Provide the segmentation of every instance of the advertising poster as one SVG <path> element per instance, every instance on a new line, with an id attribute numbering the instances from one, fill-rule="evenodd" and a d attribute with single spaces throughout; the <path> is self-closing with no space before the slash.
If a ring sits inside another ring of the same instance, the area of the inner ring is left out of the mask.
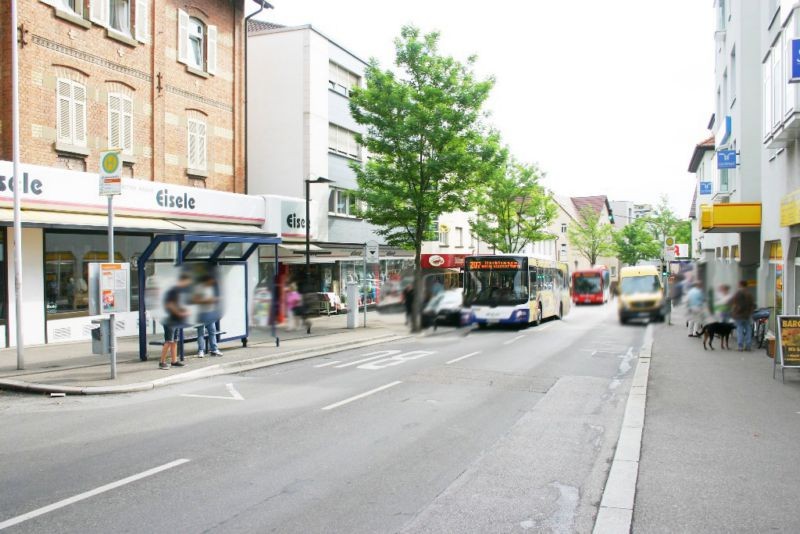
<path id="1" fill-rule="evenodd" d="M 780 316 L 778 323 L 780 346 L 780 362 L 782 367 L 800 367 L 800 316 Z"/>

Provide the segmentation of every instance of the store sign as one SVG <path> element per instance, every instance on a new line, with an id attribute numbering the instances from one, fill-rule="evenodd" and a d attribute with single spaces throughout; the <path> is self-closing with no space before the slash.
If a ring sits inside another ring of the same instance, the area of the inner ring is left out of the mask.
<path id="1" fill-rule="evenodd" d="M 115 200 L 115 214 L 142 217 L 153 217 L 261 225 L 265 223 L 267 212 L 263 197 L 245 195 L 156 182 L 122 178 L 121 185 L 122 195 Z M 23 193 L 21 201 L 24 209 L 89 213 L 106 213 L 107 203 L 97 195 L 98 174 L 87 173 L 23 164 L 21 168 L 23 173 Z M 13 201 L 12 186 L 12 162 L 0 161 L 0 206 L 10 207 Z"/>
<path id="2" fill-rule="evenodd" d="M 521 268 L 521 264 L 519 260 L 507 258 L 480 258 L 482 259 L 468 258 L 466 264 L 467 269 L 476 271 L 483 270 L 518 270 Z"/>
<path id="3" fill-rule="evenodd" d="M 432 268 L 460 268 L 464 267 L 465 263 L 466 254 L 421 254 L 421 265 L 423 269 Z"/>
<path id="4" fill-rule="evenodd" d="M 701 195 L 705 195 L 712 194 L 712 182 L 702 182 L 701 180 L 700 185 L 699 192 Z"/>
<path id="5" fill-rule="evenodd" d="M 305 199 L 275 195 L 265 195 L 261 198 L 265 203 L 267 212 L 271 214 L 277 214 L 273 217 L 269 217 L 265 232 L 277 234 L 284 238 L 293 238 L 306 239 L 306 229 L 310 224 L 306 220 L 306 210 Z M 317 239 L 318 234 L 314 225 L 315 221 L 313 216 L 309 228 L 309 239 Z M 316 201 L 310 201 L 309 211 L 312 215 L 316 213 L 317 205 Z"/>
<path id="6" fill-rule="evenodd" d="M 791 74 L 789 82 L 792 83 L 800 83 L 800 39 L 793 39 L 791 42 Z"/>
<path id="7" fill-rule="evenodd" d="M 800 224 L 800 188 L 786 195 L 781 198 L 780 217 L 780 227 L 787 227 Z"/>
<path id="8" fill-rule="evenodd" d="M 717 165 L 718 169 L 722 170 L 731 169 L 736 169 L 737 165 L 737 159 L 735 150 L 721 150 L 717 152 Z"/>
<path id="9" fill-rule="evenodd" d="M 780 341 L 779 357 L 780 361 L 778 362 L 781 367 L 800 367 L 800 316 L 778 316 L 778 338 Z"/>

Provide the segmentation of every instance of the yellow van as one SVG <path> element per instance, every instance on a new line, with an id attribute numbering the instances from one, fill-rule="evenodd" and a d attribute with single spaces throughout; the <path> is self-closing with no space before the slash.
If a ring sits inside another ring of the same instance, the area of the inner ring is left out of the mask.
<path id="1" fill-rule="evenodd" d="M 633 266 L 620 269 L 620 281 L 618 287 L 618 311 L 620 323 L 625 324 L 629 319 L 640 318 L 646 318 L 660 322 L 664 320 L 664 292 L 659 269 L 654 266 Z"/>

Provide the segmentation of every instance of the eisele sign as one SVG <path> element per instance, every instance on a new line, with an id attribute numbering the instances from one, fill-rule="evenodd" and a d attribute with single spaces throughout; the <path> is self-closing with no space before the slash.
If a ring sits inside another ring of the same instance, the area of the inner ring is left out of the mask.
<path id="1" fill-rule="evenodd" d="M 243 195 L 164 183 L 122 178 L 122 193 L 114 201 L 115 213 L 120 215 L 220 222 L 256 225 L 264 225 L 266 218 L 266 206 L 263 197 Z M 22 197 L 21 202 L 23 209 L 87 213 L 106 213 L 107 201 L 97 193 L 98 174 L 94 174 L 23 164 L 21 168 L 22 174 Z M 11 206 L 13 201 L 12 162 L 0 161 L 0 206 Z"/>
<path id="2" fill-rule="evenodd" d="M 312 215 L 310 222 L 306 220 L 306 207 L 304 199 L 274 195 L 264 195 L 268 212 L 272 215 L 265 230 L 270 233 L 276 233 L 285 238 L 305 239 L 307 227 L 310 239 L 317 239 L 317 230 L 314 216 L 317 212 L 317 205 L 316 201 L 311 201 L 309 208 Z M 280 227 L 277 226 L 280 220 Z"/>

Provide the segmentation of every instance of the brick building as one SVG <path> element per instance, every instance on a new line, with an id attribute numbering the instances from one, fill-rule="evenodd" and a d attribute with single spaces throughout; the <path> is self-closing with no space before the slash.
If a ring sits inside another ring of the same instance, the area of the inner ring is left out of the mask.
<path id="1" fill-rule="evenodd" d="M 244 0 L 194 0 L 190 3 L 174 0 L 27 0 L 18 2 L 18 17 L 23 39 L 19 49 L 21 162 L 91 172 L 98 168 L 98 152 L 112 145 L 123 149 L 127 177 L 244 193 Z M 0 2 L 0 122 L 0 160 L 11 160 L 10 57 L 10 2 Z"/>

